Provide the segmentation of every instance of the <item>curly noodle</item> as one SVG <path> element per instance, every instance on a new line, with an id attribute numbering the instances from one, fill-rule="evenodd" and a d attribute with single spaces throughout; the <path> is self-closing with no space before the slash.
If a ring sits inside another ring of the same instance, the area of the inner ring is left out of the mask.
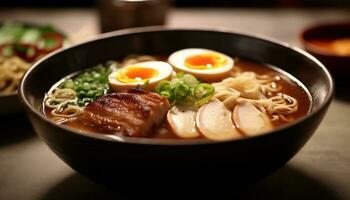
<path id="1" fill-rule="evenodd" d="M 297 111 L 298 107 L 298 101 L 294 98 L 288 95 L 280 93 L 281 87 L 278 83 L 280 76 L 264 75 L 259 75 L 254 72 L 239 72 L 233 77 L 228 78 L 218 83 L 214 83 L 212 84 L 215 88 L 214 98 L 218 99 L 224 103 L 227 108 L 233 109 L 238 102 L 244 100 L 248 101 L 251 103 L 261 111 L 269 115 L 272 121 L 280 120 L 287 121 L 293 120 L 287 116 Z"/>
<path id="2" fill-rule="evenodd" d="M 12 93 L 16 91 L 20 80 L 24 73 L 29 69 L 30 65 L 30 63 L 28 63 L 18 57 L 0 57 L 0 94 L 8 94 Z"/>
<path id="3" fill-rule="evenodd" d="M 55 118 L 53 119 L 57 122 L 63 122 L 65 118 L 66 119 L 76 117 L 82 113 L 84 109 L 76 105 L 77 97 L 77 95 L 75 91 L 71 89 L 66 88 L 62 89 L 60 88 L 56 88 L 53 93 L 48 95 L 44 102 L 45 106 L 52 109 L 51 113 Z"/>

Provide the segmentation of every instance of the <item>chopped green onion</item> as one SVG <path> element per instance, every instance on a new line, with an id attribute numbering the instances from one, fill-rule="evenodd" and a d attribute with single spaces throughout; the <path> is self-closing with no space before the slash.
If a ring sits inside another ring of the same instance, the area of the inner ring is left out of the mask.
<path id="1" fill-rule="evenodd" d="M 176 78 L 174 79 L 172 79 L 169 84 L 170 84 L 170 87 L 174 89 L 174 88 L 179 87 L 177 86 L 183 83 L 181 80 L 182 79 Z"/>
<path id="2" fill-rule="evenodd" d="M 174 90 L 175 99 L 179 100 L 183 100 L 185 98 L 189 95 L 190 95 L 190 87 L 184 84 L 181 84 L 177 86 Z"/>
<path id="3" fill-rule="evenodd" d="M 162 92 L 161 90 L 160 95 L 168 99 L 172 99 L 172 96 L 171 91 L 167 90 L 163 91 Z"/>
<path id="4" fill-rule="evenodd" d="M 212 96 L 214 93 L 214 87 L 209 84 L 205 83 L 201 83 L 197 85 L 196 84 L 194 91 L 194 96 L 198 99 L 202 99 L 208 97 L 208 96 Z"/>
<path id="5" fill-rule="evenodd" d="M 63 89 L 64 88 L 74 89 L 74 85 L 75 87 L 73 80 L 69 79 L 65 81 L 63 85 Z"/>
<path id="6" fill-rule="evenodd" d="M 187 74 L 180 72 L 170 81 L 165 80 L 158 83 L 155 89 L 155 92 L 168 99 L 172 105 L 180 104 L 183 105 L 198 107 L 206 103 L 211 99 L 214 94 L 214 87 L 209 84 L 205 83 L 200 83 L 193 75 Z"/>
<path id="7" fill-rule="evenodd" d="M 196 86 L 198 84 L 198 80 L 192 75 L 188 74 L 184 74 L 182 77 L 182 79 L 184 83 L 185 84 L 186 84 L 192 87 Z"/>
<path id="8" fill-rule="evenodd" d="M 80 106 L 84 106 L 100 96 L 104 95 L 109 91 L 108 76 L 112 71 L 111 67 L 106 66 L 102 65 L 98 65 L 90 70 L 86 71 L 71 79 L 66 80 L 58 87 L 63 88 L 69 88 L 75 90 L 77 93 L 78 98 L 77 103 Z"/>
<path id="9" fill-rule="evenodd" d="M 182 78 L 183 77 L 185 73 L 184 72 L 180 72 L 176 74 L 176 78 Z"/>
<path id="10" fill-rule="evenodd" d="M 210 101 L 210 100 L 214 94 L 215 90 L 213 86 L 209 84 L 205 83 L 200 83 L 195 87 L 194 94 L 195 98 L 196 96 L 197 101 L 196 103 L 198 107 L 199 107 L 205 104 Z"/>
<path id="11" fill-rule="evenodd" d="M 169 81 L 165 80 L 161 81 L 160 81 L 157 85 L 155 89 L 156 92 L 159 93 L 162 91 L 169 90 L 171 90 L 170 83 Z"/>

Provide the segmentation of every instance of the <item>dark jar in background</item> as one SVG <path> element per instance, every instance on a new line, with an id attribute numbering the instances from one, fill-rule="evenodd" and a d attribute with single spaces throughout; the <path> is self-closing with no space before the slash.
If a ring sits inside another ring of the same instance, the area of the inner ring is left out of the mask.
<path id="1" fill-rule="evenodd" d="M 127 28 L 144 26 L 163 25 L 165 24 L 167 12 L 169 8 L 170 4 L 169 0 L 97 0 L 97 6 L 99 14 L 101 29 L 102 32 L 106 32 L 116 30 Z"/>

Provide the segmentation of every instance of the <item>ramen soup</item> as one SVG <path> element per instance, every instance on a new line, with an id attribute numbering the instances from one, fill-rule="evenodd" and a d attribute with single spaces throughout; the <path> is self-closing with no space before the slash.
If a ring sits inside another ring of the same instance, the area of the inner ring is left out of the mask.
<path id="1" fill-rule="evenodd" d="M 130 56 L 120 61 L 108 61 L 104 64 L 100 64 L 89 69 L 71 74 L 56 83 L 47 93 L 43 103 L 43 113 L 57 123 L 70 127 L 82 132 L 92 132 L 96 134 L 108 134 L 123 137 L 136 137 L 189 139 L 203 138 L 211 140 L 225 140 L 241 138 L 263 134 L 308 114 L 311 106 L 311 96 L 302 84 L 297 80 L 281 70 L 269 65 L 231 57 L 222 53 L 206 49 L 184 49 L 173 53 L 168 57 L 142 55 L 138 56 Z"/>

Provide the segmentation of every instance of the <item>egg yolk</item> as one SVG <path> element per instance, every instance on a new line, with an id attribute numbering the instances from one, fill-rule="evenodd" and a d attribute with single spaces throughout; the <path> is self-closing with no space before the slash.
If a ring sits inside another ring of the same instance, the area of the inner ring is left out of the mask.
<path id="1" fill-rule="evenodd" d="M 207 53 L 209 54 L 199 54 L 190 56 L 185 59 L 185 63 L 186 67 L 194 69 L 202 69 L 204 70 L 217 68 L 222 66 L 226 64 L 226 58 L 223 57 L 223 56 L 216 54 L 211 54 Z"/>
<path id="2" fill-rule="evenodd" d="M 159 73 L 158 71 L 152 68 L 140 67 L 128 67 L 120 73 L 118 73 L 117 77 L 116 77 L 119 81 L 127 83 L 134 82 L 143 82 L 152 78 L 156 77 Z"/>

